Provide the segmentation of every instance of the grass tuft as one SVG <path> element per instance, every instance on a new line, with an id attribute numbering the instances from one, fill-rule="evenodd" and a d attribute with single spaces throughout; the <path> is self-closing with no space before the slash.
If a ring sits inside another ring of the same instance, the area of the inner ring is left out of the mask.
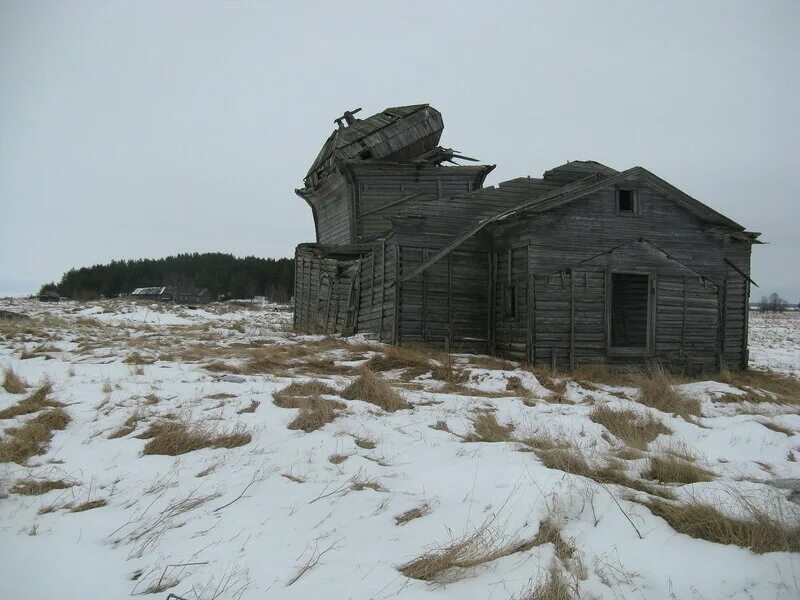
<path id="1" fill-rule="evenodd" d="M 295 399 L 299 404 L 299 412 L 287 427 L 292 430 L 301 430 L 307 433 L 314 431 L 333 421 L 337 415 L 337 410 L 344 409 L 345 405 L 340 402 L 316 396 L 309 398 Z"/>
<path id="2" fill-rule="evenodd" d="M 784 434 L 789 437 L 793 436 L 795 432 L 789 428 L 774 422 L 775 421 L 758 421 L 761 425 L 775 432 Z"/>
<path id="3" fill-rule="evenodd" d="M 555 550 L 555 554 L 558 559 L 565 563 L 575 555 L 576 549 L 572 543 L 564 540 L 561 534 L 561 529 L 553 518 L 547 517 L 540 523 L 538 532 L 534 538 L 532 544 L 536 546 L 549 543 L 553 545 Z"/>
<path id="4" fill-rule="evenodd" d="M 105 506 L 107 505 L 107 501 L 103 499 L 95 499 L 97 500 L 88 501 L 75 506 L 70 507 L 70 512 L 74 513 L 86 511 Z"/>
<path id="5" fill-rule="evenodd" d="M 552 449 L 533 449 L 533 451 L 544 465 L 548 468 L 588 478 L 602 485 L 614 484 L 665 498 L 673 498 L 672 492 L 628 476 L 622 464 L 617 464 L 621 461 L 614 461 L 602 467 L 594 467 L 589 464 L 581 451 L 576 448 L 560 446 Z"/>
<path id="6" fill-rule="evenodd" d="M 498 423 L 494 414 L 489 412 L 485 412 L 479 414 L 473 418 L 473 432 L 463 438 L 465 442 L 504 442 L 513 441 L 512 434 L 515 428 L 515 424 L 502 425 Z"/>
<path id="7" fill-rule="evenodd" d="M 450 572 L 454 571 L 474 568 L 512 554 L 529 550 L 533 547 L 532 540 L 507 540 L 486 526 L 482 526 L 473 533 L 456 539 L 450 543 L 437 547 L 398 567 L 399 571 L 407 577 L 425 581 L 437 581 Z"/>
<path id="8" fill-rule="evenodd" d="M 549 569 L 546 579 L 521 596 L 518 600 L 571 600 L 572 597 L 570 589 L 557 562 L 554 562 Z"/>
<path id="9" fill-rule="evenodd" d="M 53 436 L 53 431 L 65 429 L 70 420 L 69 416 L 62 408 L 53 408 L 39 414 L 18 428 L 11 428 L 6 430 L 7 438 L 0 443 L 0 463 L 12 462 L 23 465 L 32 456 L 44 454 Z"/>
<path id="10" fill-rule="evenodd" d="M 116 439 L 127 436 L 134 431 L 137 425 L 143 418 L 141 414 L 137 411 L 128 417 L 121 426 L 110 434 L 109 434 L 107 439 Z"/>
<path id="11" fill-rule="evenodd" d="M 236 414 L 254 413 L 260 404 L 260 402 L 256 400 L 251 400 L 249 405 L 238 410 Z"/>
<path id="12" fill-rule="evenodd" d="M 374 449 L 377 444 L 375 440 L 368 437 L 354 436 L 354 443 L 359 447 L 363 449 Z"/>
<path id="13" fill-rule="evenodd" d="M 648 479 L 655 480 L 666 483 L 691 484 L 695 483 L 712 481 L 715 477 L 711 471 L 681 459 L 671 454 L 667 454 L 663 456 L 654 456 L 650 458 L 650 465 L 647 471 L 642 475 Z"/>
<path id="14" fill-rule="evenodd" d="M 305 382 L 294 382 L 274 394 L 274 404 L 282 408 L 301 408 L 307 398 L 324 395 L 336 395 L 338 392 L 329 385 L 318 380 L 312 380 Z"/>
<path id="15" fill-rule="evenodd" d="M 793 376 L 766 370 L 749 369 L 745 371 L 724 371 L 720 373 L 716 380 L 741 389 L 746 393 L 742 395 L 732 394 L 726 394 L 716 400 L 726 402 L 746 402 L 761 403 L 766 402 L 796 405 L 800 404 L 800 380 Z"/>
<path id="16" fill-rule="evenodd" d="M 27 382 L 16 373 L 10 366 L 4 372 L 3 384 L 2 385 L 6 392 L 13 394 L 24 394 L 28 386 Z"/>
<path id="17" fill-rule="evenodd" d="M 341 393 L 341 397 L 350 400 L 361 400 L 375 405 L 389 412 L 410 408 L 408 402 L 398 393 L 379 375 L 365 368 L 360 370 L 359 376 Z"/>
<path id="18" fill-rule="evenodd" d="M 50 491 L 72 488 L 74 484 L 61 480 L 47 480 L 25 479 L 16 482 L 10 491 L 16 494 L 28 496 L 42 495 Z"/>
<path id="19" fill-rule="evenodd" d="M 19 402 L 15 405 L 0 411 L 0 419 L 7 419 L 40 411 L 46 408 L 63 406 L 62 404 L 49 398 L 52 388 L 52 384 L 48 381 L 46 381 L 24 399 Z"/>
<path id="20" fill-rule="evenodd" d="M 413 520 L 423 517 L 431 512 L 431 508 L 429 504 L 425 503 L 421 505 L 404 512 L 394 517 L 396 526 L 402 526 Z"/>
<path id="21" fill-rule="evenodd" d="M 653 514 L 662 518 L 677 532 L 719 544 L 734 545 L 750 549 L 759 554 L 770 552 L 800 552 L 800 527 L 797 523 L 789 524 L 772 516 L 743 497 L 732 498 L 748 519 L 735 518 L 725 515 L 712 505 L 699 502 L 693 502 L 689 504 L 675 504 L 656 499 L 646 504 Z"/>
<path id="22" fill-rule="evenodd" d="M 674 389 L 675 380 L 671 374 L 659 365 L 654 365 L 646 373 L 638 375 L 635 379 L 639 387 L 638 401 L 645 405 L 665 413 L 678 415 L 685 418 L 701 415 L 701 404 L 698 399 L 686 397 Z"/>
<path id="23" fill-rule="evenodd" d="M 649 443 L 656 439 L 661 434 L 671 434 L 672 430 L 665 426 L 661 421 L 649 414 L 640 414 L 631 410 L 614 410 L 604 406 L 596 406 L 589 415 L 592 421 L 604 426 L 608 431 L 625 442 L 630 447 L 641 450 L 646 450 Z"/>
<path id="24" fill-rule="evenodd" d="M 218 433 L 201 426 L 172 421 L 165 421 L 151 424 L 147 431 L 136 437 L 149 440 L 142 451 L 144 455 L 164 455 L 173 456 L 180 455 L 205 448 L 235 448 L 248 444 L 251 440 L 251 434 L 239 429 L 229 433 Z"/>

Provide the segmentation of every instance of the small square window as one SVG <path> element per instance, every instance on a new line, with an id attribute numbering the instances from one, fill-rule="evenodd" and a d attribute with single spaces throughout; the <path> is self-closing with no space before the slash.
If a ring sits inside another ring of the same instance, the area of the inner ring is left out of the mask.
<path id="1" fill-rule="evenodd" d="M 503 315 L 504 319 L 512 319 L 516 317 L 516 301 L 515 286 L 511 285 L 506 285 L 503 289 Z"/>
<path id="2" fill-rule="evenodd" d="M 617 205 L 619 213 L 634 214 L 636 213 L 636 195 L 634 190 L 626 189 L 619 189 L 617 196 Z"/>

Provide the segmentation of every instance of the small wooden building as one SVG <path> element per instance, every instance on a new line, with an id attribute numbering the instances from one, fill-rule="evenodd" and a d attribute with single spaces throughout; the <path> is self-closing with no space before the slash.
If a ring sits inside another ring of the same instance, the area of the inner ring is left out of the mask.
<path id="1" fill-rule="evenodd" d="M 622 367 L 659 363 L 673 370 L 700 371 L 746 367 L 750 253 L 759 234 L 753 233 L 639 166 L 621 172 L 594 161 L 575 161 L 553 168 L 540 178 L 522 177 L 484 188 L 483 183 L 493 165 L 444 165 L 470 159 L 438 145 L 444 124 L 440 113 L 428 105 L 391 108 L 361 121 L 347 111 L 321 150 L 298 193 L 312 208 L 318 241 L 296 249 L 295 328 L 314 333 L 364 334 L 394 344 L 420 343 L 461 352 L 485 353 L 563 368 L 596 363 Z"/>
<path id="2" fill-rule="evenodd" d="M 206 304 L 210 302 L 210 296 L 207 288 L 199 288 L 189 287 L 181 288 L 170 286 L 158 286 L 156 287 L 147 287 L 137 288 L 132 291 L 129 297 L 134 300 L 152 300 L 164 302 L 170 302 L 179 304 L 196 305 Z"/>

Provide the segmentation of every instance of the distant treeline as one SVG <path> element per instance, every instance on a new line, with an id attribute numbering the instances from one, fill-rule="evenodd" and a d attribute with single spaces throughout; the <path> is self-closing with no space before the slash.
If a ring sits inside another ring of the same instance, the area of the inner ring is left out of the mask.
<path id="1" fill-rule="evenodd" d="M 189 253 L 157 259 L 144 259 L 113 261 L 109 264 L 73 269 L 64 274 L 59 283 L 45 284 L 39 292 L 53 290 L 63 296 L 81 300 L 116 296 L 130 293 L 135 287 L 174 286 L 182 289 L 193 288 L 207 288 L 212 299 L 266 297 L 271 300 L 282 302 L 288 301 L 292 297 L 294 282 L 294 260 L 289 258 L 275 259 L 264 259 L 251 256 L 239 258 L 229 254 L 215 253 Z"/>

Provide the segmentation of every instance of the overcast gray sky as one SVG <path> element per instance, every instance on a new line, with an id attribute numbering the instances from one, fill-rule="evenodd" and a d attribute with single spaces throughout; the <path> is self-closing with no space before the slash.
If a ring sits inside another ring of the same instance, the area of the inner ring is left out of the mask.
<path id="1" fill-rule="evenodd" d="M 187 251 L 219 251 L 267 257 L 292 256 L 295 244 L 315 238 L 310 210 L 293 192 L 343 110 L 362 107 L 367 114 L 395 105 L 429 102 L 445 115 L 444 144 L 498 166 L 487 184 L 523 175 L 535 175 L 570 159 L 594 159 L 621 170 L 639 164 L 749 228 L 771 244 L 753 248 L 754 296 L 776 290 L 794 302 L 800 301 L 798 210 L 800 191 L 800 1 L 708 2 L 314 2 L 42 2 L 0 0 L 0 293 L 32 291 L 70 268 L 122 258 L 155 257 Z"/>

